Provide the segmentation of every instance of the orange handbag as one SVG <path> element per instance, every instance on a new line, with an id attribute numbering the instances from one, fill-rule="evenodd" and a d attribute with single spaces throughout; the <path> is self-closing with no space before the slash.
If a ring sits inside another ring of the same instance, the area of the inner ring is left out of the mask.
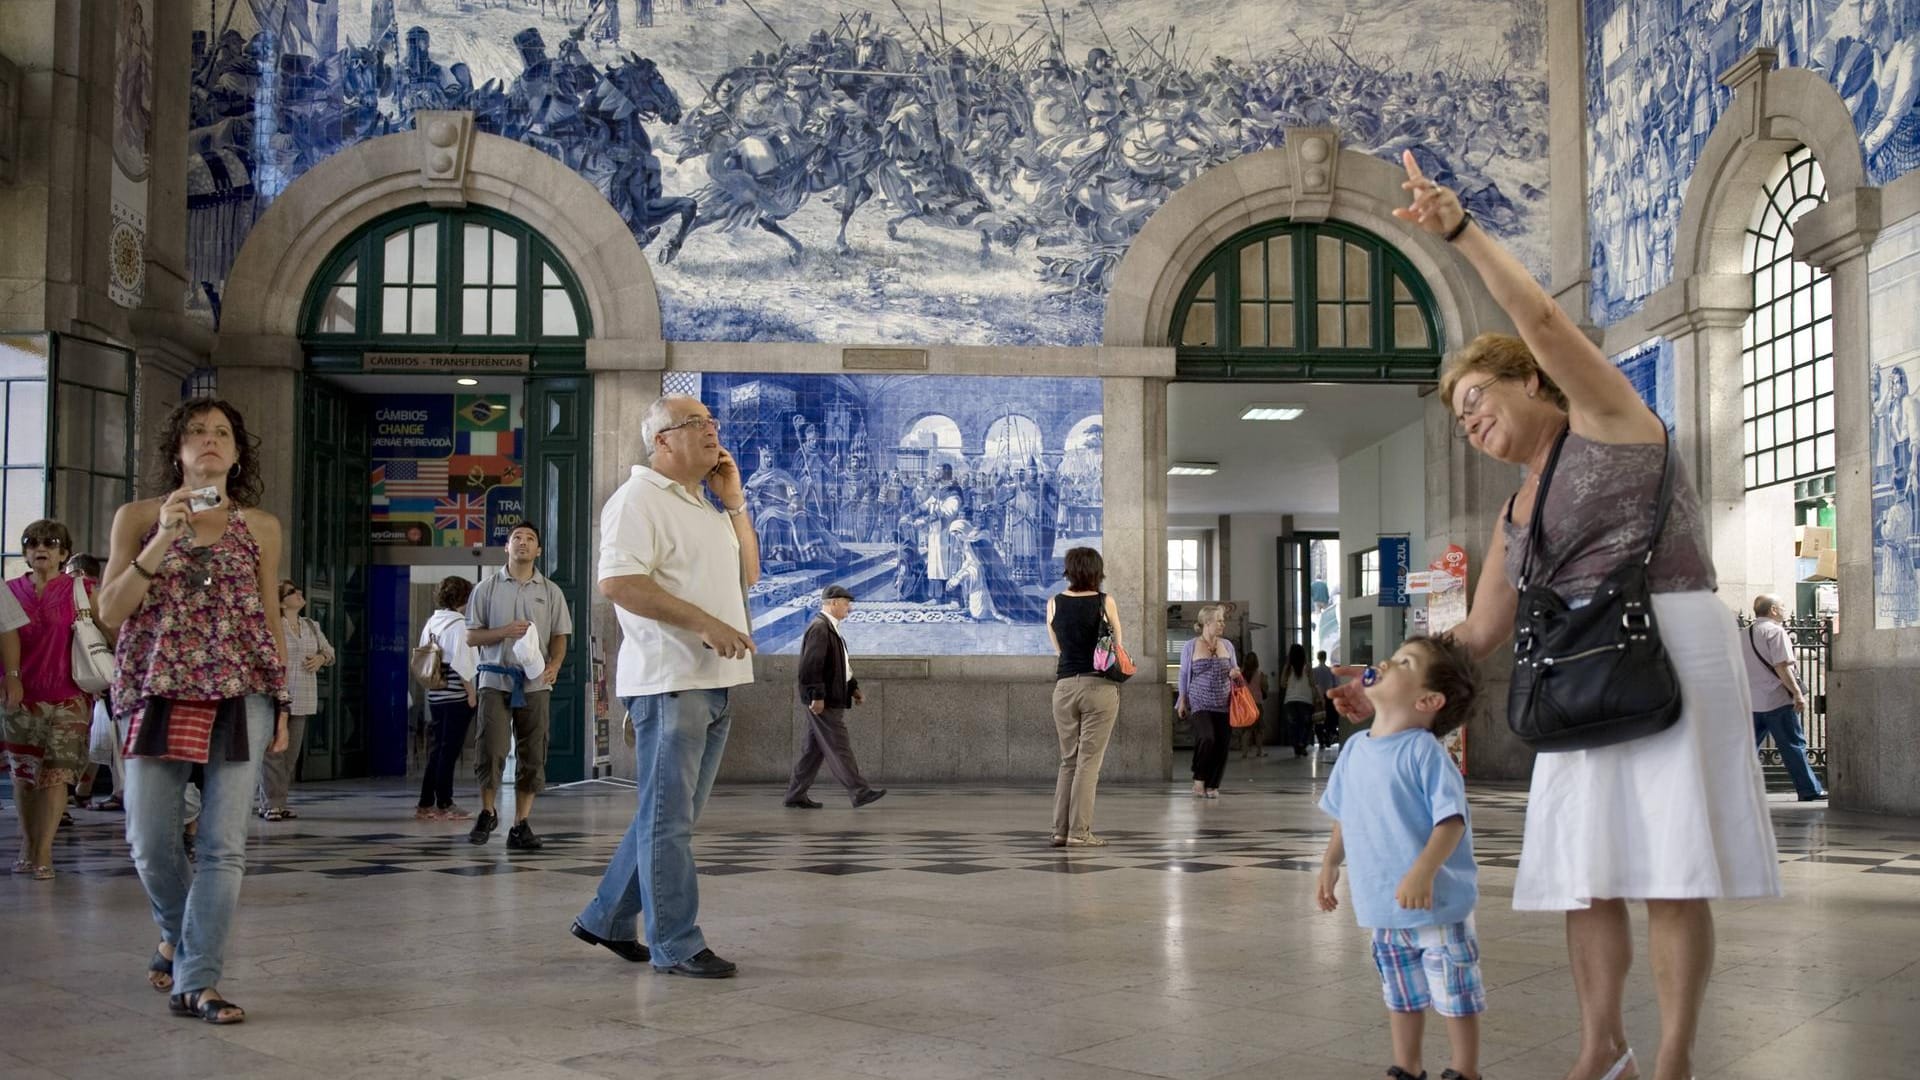
<path id="1" fill-rule="evenodd" d="M 1257 724 L 1260 713 L 1260 709 L 1249 688 L 1244 685 L 1234 686 L 1230 694 L 1229 709 L 1229 721 L 1232 728 L 1249 728 Z"/>

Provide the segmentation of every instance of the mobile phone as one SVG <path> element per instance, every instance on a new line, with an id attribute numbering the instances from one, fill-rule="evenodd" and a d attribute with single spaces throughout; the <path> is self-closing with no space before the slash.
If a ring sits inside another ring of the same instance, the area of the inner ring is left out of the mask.
<path id="1" fill-rule="evenodd" d="M 208 486 L 190 491 L 190 510 L 196 513 L 215 508 L 222 504 L 223 498 L 219 489 L 214 486 Z"/>

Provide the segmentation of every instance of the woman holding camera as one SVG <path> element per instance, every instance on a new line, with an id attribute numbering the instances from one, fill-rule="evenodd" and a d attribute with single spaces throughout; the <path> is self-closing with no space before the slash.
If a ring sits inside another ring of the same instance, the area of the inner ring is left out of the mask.
<path id="1" fill-rule="evenodd" d="M 163 938 L 148 968 L 153 988 L 171 992 L 170 1011 L 217 1024 L 239 1023 L 246 1014 L 218 992 L 224 950 L 244 871 L 247 824 L 262 757 L 287 745 L 289 699 L 279 611 L 264 599 L 274 595 L 281 548 L 281 525 L 259 507 L 258 445 L 231 404 L 198 397 L 176 407 L 166 426 L 157 465 L 168 495 L 122 505 L 115 517 L 107 576 L 98 604 L 104 623 L 119 630 L 118 674 L 111 692 L 115 716 L 126 724 L 127 838 Z M 204 770 L 197 870 L 189 866 L 181 840 L 185 786 L 196 763 Z"/>

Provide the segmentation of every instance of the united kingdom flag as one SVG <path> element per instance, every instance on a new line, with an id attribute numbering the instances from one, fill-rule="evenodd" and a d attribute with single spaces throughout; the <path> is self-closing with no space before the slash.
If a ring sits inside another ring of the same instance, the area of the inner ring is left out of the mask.
<path id="1" fill-rule="evenodd" d="M 463 493 L 437 499 L 434 522 L 434 528 L 452 530 L 480 530 L 485 528 L 485 495 L 473 495 Z"/>

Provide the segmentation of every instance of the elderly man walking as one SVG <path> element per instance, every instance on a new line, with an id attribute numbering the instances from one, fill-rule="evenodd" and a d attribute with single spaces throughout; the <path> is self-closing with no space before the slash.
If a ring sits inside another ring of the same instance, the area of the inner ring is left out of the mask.
<path id="1" fill-rule="evenodd" d="M 845 710 L 864 702 L 839 628 L 850 612 L 854 598 L 850 591 L 836 583 L 824 589 L 821 611 L 805 632 L 798 671 L 798 715 L 807 726 L 801 753 L 796 761 L 783 804 L 789 808 L 818 809 L 823 805 L 806 795 L 824 761 L 834 778 L 846 788 L 855 809 L 884 797 L 886 790 L 872 788 L 859 772 L 843 718 Z"/>
<path id="2" fill-rule="evenodd" d="M 1782 623 L 1785 611 L 1777 597 L 1763 594 L 1754 598 L 1754 623 L 1748 628 L 1745 667 L 1751 694 L 1757 747 L 1771 735 L 1801 802 L 1816 801 L 1828 798 L 1808 761 L 1802 718 L 1808 705 L 1795 672 L 1789 635 Z"/>
<path id="3" fill-rule="evenodd" d="M 730 728 L 729 688 L 753 681 L 753 648 L 745 592 L 760 576 L 759 551 L 737 464 L 719 442 L 719 425 L 697 399 L 671 395 L 653 403 L 640 427 L 650 457 L 613 495 L 602 512 L 598 588 L 614 604 L 623 633 L 615 685 L 635 730 L 638 809 L 594 896 L 572 926 L 573 935 L 634 962 L 651 962 L 655 970 L 701 978 L 730 978 L 737 968 L 711 951 L 698 925 L 698 885 L 691 834 L 713 785 Z M 636 938 L 636 916 L 644 919 L 645 944 Z"/>

